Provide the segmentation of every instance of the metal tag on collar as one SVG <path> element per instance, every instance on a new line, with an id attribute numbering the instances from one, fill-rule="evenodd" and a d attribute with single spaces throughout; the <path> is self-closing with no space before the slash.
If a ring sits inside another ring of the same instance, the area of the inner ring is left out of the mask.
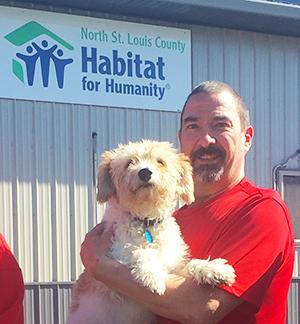
<path id="1" fill-rule="evenodd" d="M 144 233 L 147 243 L 151 243 L 149 244 L 153 243 L 153 238 L 149 230 L 147 228 Z"/>

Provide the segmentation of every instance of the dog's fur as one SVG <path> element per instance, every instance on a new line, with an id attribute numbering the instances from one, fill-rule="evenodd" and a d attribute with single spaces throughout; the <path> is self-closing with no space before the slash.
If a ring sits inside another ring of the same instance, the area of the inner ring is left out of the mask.
<path id="1" fill-rule="evenodd" d="M 115 233 L 110 256 L 130 268 L 132 276 L 138 283 L 158 294 L 163 294 L 165 290 L 165 284 L 168 274 L 173 273 L 193 277 L 198 284 L 204 283 L 214 285 L 233 283 L 235 276 L 233 268 L 222 259 L 206 260 L 189 259 L 188 249 L 181 236 L 179 227 L 171 215 L 179 198 L 188 205 L 194 201 L 193 190 L 192 168 L 187 157 L 183 154 L 178 154 L 169 143 L 144 140 L 143 141 L 120 146 L 112 151 L 106 151 L 103 155 L 98 171 L 98 193 L 97 198 L 100 203 L 109 202 L 103 219 L 110 224 L 115 222 Z M 143 324 L 155 322 L 155 316 L 144 308 L 125 297 L 113 292 L 100 282 L 92 278 L 87 272 L 83 272 L 75 284 L 73 290 L 73 297 L 68 319 L 68 324 L 109 324 L 118 323 Z"/>

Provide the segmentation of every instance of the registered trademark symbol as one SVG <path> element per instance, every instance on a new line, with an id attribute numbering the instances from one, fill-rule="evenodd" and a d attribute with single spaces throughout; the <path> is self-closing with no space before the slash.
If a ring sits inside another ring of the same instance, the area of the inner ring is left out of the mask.
<path id="1" fill-rule="evenodd" d="M 168 84 L 170 83 L 166 84 L 165 88 L 168 90 L 172 89 L 171 88 L 170 84 Z"/>

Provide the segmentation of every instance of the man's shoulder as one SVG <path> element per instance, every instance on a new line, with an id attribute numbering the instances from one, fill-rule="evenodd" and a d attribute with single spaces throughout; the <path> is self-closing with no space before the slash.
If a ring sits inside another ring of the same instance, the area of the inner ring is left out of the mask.
<path id="1" fill-rule="evenodd" d="M 277 206 L 288 215 L 288 210 L 286 205 L 279 193 L 272 189 L 258 186 L 246 178 L 245 177 L 242 181 L 230 190 L 206 203 L 202 204 L 197 204 L 191 208 L 185 205 L 175 211 L 174 216 L 177 217 L 195 214 L 199 214 L 202 210 L 216 212 L 220 214 L 236 214 L 243 213 L 252 209 L 265 209 L 265 206 Z"/>
<path id="2" fill-rule="evenodd" d="M 273 224 L 274 229 L 277 223 L 277 227 L 283 229 L 286 225 L 290 232 L 292 232 L 291 217 L 288 208 L 286 204 L 278 192 L 272 189 L 268 188 L 259 187 L 248 181 L 248 184 L 245 184 L 245 189 L 248 194 L 248 199 L 244 200 L 244 204 L 241 204 L 241 209 L 243 212 L 247 211 L 247 214 L 258 221 L 265 224 L 266 226 L 270 226 L 267 224 Z"/>
<path id="3" fill-rule="evenodd" d="M 250 199 L 253 198 L 257 200 L 257 201 L 270 200 L 268 199 L 273 200 L 280 204 L 280 205 L 285 206 L 285 203 L 278 192 L 273 189 L 269 188 L 266 188 L 258 186 L 246 178 L 240 183 L 241 191 L 243 191 Z"/>

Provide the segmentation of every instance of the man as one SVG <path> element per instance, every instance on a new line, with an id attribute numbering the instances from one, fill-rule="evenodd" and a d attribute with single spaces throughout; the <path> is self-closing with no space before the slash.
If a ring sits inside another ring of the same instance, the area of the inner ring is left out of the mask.
<path id="1" fill-rule="evenodd" d="M 189 245 L 193 258 L 224 258 L 234 267 L 237 275 L 236 282 L 231 286 L 222 286 L 214 288 L 207 286 L 197 286 L 191 279 L 173 275 L 167 282 L 167 288 L 164 296 L 159 296 L 136 284 L 131 278 L 129 270 L 106 256 L 110 246 L 111 229 L 104 229 L 103 225 L 96 226 L 87 236 L 82 246 L 81 257 L 86 269 L 96 278 L 114 290 L 131 298 L 160 316 L 159 323 L 223 323 L 238 324 L 242 323 L 285 324 L 287 295 L 292 275 L 294 255 L 293 235 L 288 210 L 278 194 L 272 190 L 258 188 L 245 178 L 245 157 L 251 146 L 253 135 L 253 129 L 249 122 L 248 112 L 243 101 L 237 93 L 228 85 L 217 81 L 207 81 L 195 88 L 186 101 L 182 114 L 179 135 L 182 151 L 190 157 L 194 171 L 195 201 L 191 206 L 185 206 L 174 213 L 181 228 L 185 241 Z"/>
<path id="2" fill-rule="evenodd" d="M 22 273 L 19 267 L 17 262 L 4 238 L 0 233 L 0 287 L 1 291 L 0 302 L 0 323 L 7 324 L 20 324 L 24 323 L 23 309 L 24 286 Z"/>

